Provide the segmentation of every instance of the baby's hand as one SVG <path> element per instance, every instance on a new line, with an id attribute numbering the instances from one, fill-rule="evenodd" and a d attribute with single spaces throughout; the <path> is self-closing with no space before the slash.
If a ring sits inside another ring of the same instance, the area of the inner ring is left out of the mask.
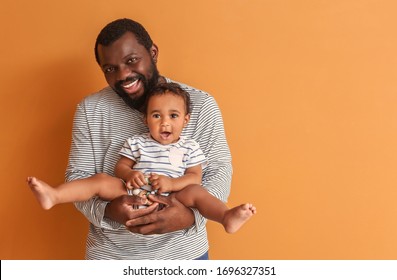
<path id="1" fill-rule="evenodd" d="M 129 176 L 126 181 L 126 187 L 129 189 L 135 188 L 139 188 L 142 186 L 146 185 L 147 183 L 146 179 L 143 173 L 139 171 L 132 170 L 129 175 Z"/>
<path id="2" fill-rule="evenodd" d="M 139 189 L 137 188 L 133 190 L 132 194 L 141 198 L 142 198 L 142 203 L 145 205 L 150 205 L 154 203 L 148 199 L 148 195 L 151 193 L 148 191 L 143 189 Z"/>
<path id="3" fill-rule="evenodd" d="M 150 183 L 152 190 L 158 190 L 156 191 L 160 194 L 162 193 L 171 192 L 173 189 L 173 185 L 172 178 L 165 176 L 152 173 L 149 178 Z"/>

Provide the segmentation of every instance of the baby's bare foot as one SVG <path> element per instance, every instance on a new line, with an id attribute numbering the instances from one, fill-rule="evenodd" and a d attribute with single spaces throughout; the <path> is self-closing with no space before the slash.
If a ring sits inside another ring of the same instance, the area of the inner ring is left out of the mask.
<path id="1" fill-rule="evenodd" d="M 53 196 L 54 190 L 51 186 L 44 182 L 37 179 L 38 178 L 32 177 L 27 177 L 27 182 L 36 198 L 42 207 L 43 208 L 47 210 L 51 208 L 55 205 L 54 194 Z"/>
<path id="2" fill-rule="evenodd" d="M 229 209 L 226 213 L 224 217 L 223 224 L 227 233 L 233 233 L 240 229 L 241 226 L 247 221 L 255 214 L 256 214 L 256 207 L 251 204 L 248 203 Z"/>

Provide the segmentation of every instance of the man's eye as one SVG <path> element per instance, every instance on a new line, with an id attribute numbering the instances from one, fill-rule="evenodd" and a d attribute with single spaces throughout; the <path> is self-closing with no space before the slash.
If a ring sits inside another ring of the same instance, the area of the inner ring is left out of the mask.
<path id="1" fill-rule="evenodd" d="M 127 60 L 127 64 L 135 63 L 137 60 L 137 58 L 130 58 Z"/>
<path id="2" fill-rule="evenodd" d="M 104 73 L 109 73 L 114 72 L 115 68 L 113 67 L 108 67 L 104 69 Z"/>

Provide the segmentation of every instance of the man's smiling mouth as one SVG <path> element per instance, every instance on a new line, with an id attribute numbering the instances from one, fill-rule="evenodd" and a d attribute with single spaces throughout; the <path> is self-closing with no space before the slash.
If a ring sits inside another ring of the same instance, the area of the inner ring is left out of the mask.
<path id="1" fill-rule="evenodd" d="M 122 85 L 123 88 L 126 89 L 133 87 L 139 80 L 138 78 L 136 79 L 135 79 L 131 81 L 127 82 Z"/>

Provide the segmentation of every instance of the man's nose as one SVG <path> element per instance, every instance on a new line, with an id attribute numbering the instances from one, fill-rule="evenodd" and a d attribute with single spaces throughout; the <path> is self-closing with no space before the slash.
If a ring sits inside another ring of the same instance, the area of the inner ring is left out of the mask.
<path id="1" fill-rule="evenodd" d="M 130 68 L 130 67 L 124 65 L 119 68 L 118 75 L 117 77 L 118 81 L 122 81 L 124 80 L 131 75 L 132 71 Z"/>

